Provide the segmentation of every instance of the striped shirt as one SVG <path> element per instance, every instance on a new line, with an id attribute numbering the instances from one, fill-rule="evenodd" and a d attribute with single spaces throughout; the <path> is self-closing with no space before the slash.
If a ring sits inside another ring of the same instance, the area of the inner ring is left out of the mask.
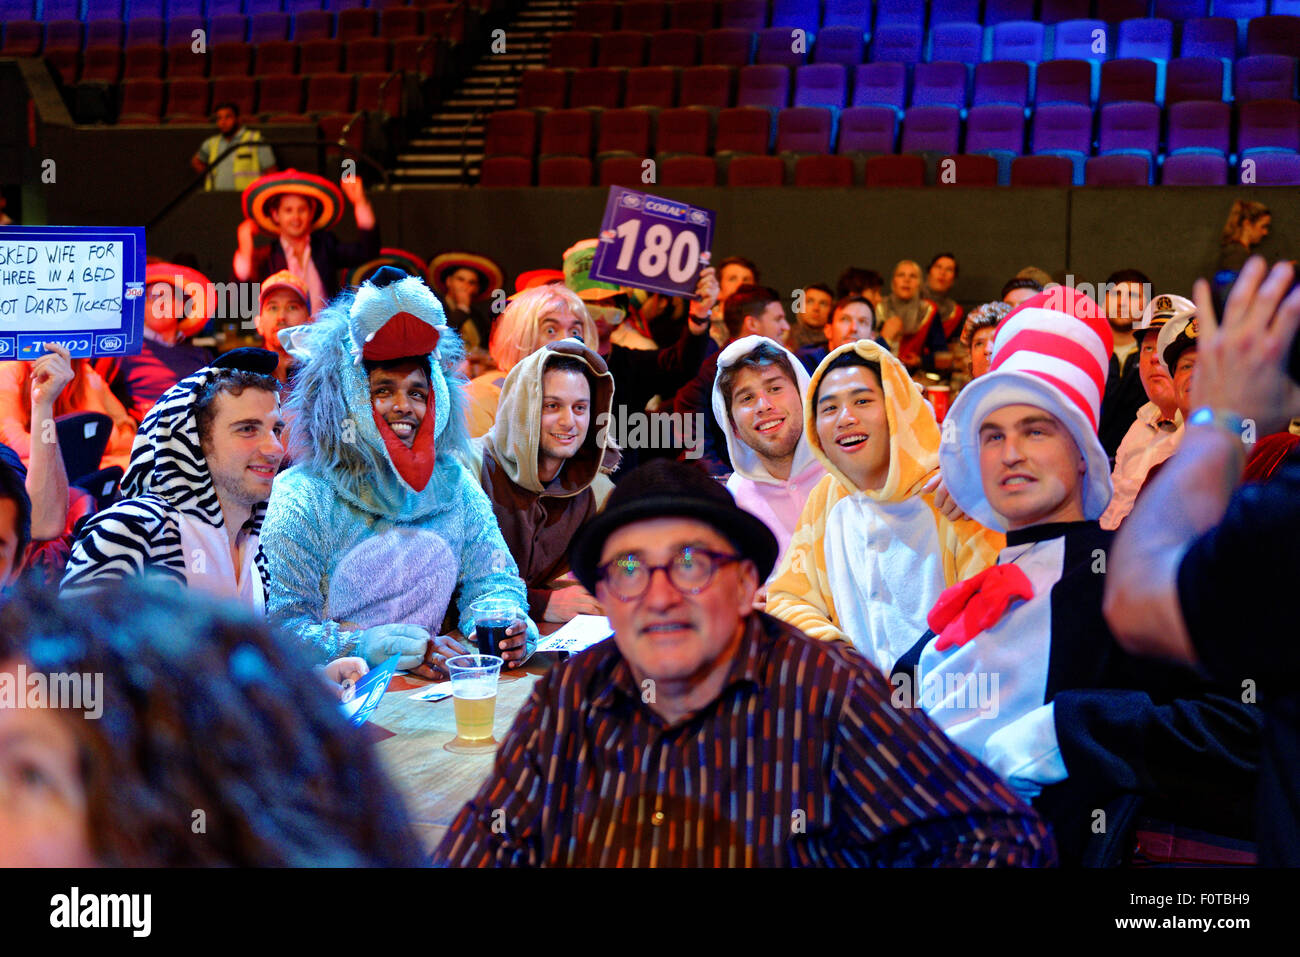
<path id="1" fill-rule="evenodd" d="M 892 706 L 891 687 L 880 673 L 848 645 L 814 640 L 764 613 L 753 613 L 720 695 L 709 705 L 669 726 L 649 706 L 614 641 L 607 640 L 557 666 L 540 680 L 499 749 L 493 774 L 457 817 L 434 856 L 434 864 L 457 866 L 958 866 L 1048 865 L 1056 856 L 1047 826 L 988 770 L 949 741 L 923 713 Z"/>

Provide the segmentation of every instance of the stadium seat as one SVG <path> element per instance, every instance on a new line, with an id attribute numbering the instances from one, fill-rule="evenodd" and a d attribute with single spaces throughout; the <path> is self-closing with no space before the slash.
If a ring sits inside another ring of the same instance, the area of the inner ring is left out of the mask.
<path id="1" fill-rule="evenodd" d="M 734 157 L 727 165 L 727 185 L 733 187 L 778 187 L 784 185 L 785 173 L 785 163 L 781 158 L 773 156 L 754 156 L 746 155 Z"/>
<path id="2" fill-rule="evenodd" d="M 228 43 L 245 43 L 248 39 L 248 19 L 240 13 L 216 15 L 210 19 L 207 41 L 210 46 Z"/>
<path id="3" fill-rule="evenodd" d="M 803 45 L 801 52 L 796 52 L 790 29 L 785 27 L 772 27 L 759 32 L 758 36 L 755 63 L 795 67 L 804 64 L 806 60 L 807 44 Z"/>
<path id="4" fill-rule="evenodd" d="M 676 72 L 672 67 L 661 66 L 632 69 L 627 72 L 625 89 L 624 104 L 629 107 L 652 107 L 664 109 L 673 107 L 676 102 Z"/>
<path id="5" fill-rule="evenodd" d="M 1079 19 L 1087 19 L 1090 15 L 1091 0 L 1042 0 L 1041 12 L 1039 18 L 1042 23 L 1049 26 L 1065 21 Z"/>
<path id="6" fill-rule="evenodd" d="M 1124 21 L 1145 18 L 1148 14 L 1149 0 L 1096 0 L 1095 18 L 1110 24 L 1118 24 Z"/>
<path id="7" fill-rule="evenodd" d="M 1086 186 L 1144 186 L 1150 184 L 1150 168 L 1151 160 L 1145 157 L 1133 155 L 1108 155 L 1092 157 L 1086 160 L 1084 181 Z"/>
<path id="8" fill-rule="evenodd" d="M 1098 136 L 1098 155 L 1118 153 L 1130 154 L 1139 152 L 1153 160 L 1159 150 L 1161 111 L 1154 103 L 1122 102 L 1104 105 L 1099 108 Z"/>
<path id="9" fill-rule="evenodd" d="M 210 75 L 214 77 L 237 76 L 246 76 L 250 73 L 252 48 L 247 43 L 224 43 L 215 45 L 210 48 Z"/>
<path id="10" fill-rule="evenodd" d="M 553 68 L 581 68 L 593 66 L 596 54 L 597 36 L 593 33 L 571 31 L 555 34 L 551 37 L 551 45 L 547 64 Z"/>
<path id="11" fill-rule="evenodd" d="M 1181 57 L 1215 57 L 1230 63 L 1235 58 L 1237 39 L 1237 26 L 1233 20 L 1220 17 L 1211 17 L 1189 20 L 1183 23 L 1182 35 L 1179 53 Z"/>
<path id="12" fill-rule="evenodd" d="M 120 22 L 123 17 L 123 0 L 86 0 L 84 19 L 89 23 L 102 20 L 115 20 Z"/>
<path id="13" fill-rule="evenodd" d="M 485 129 L 484 148 L 485 156 L 521 156 L 530 157 L 534 154 L 537 131 L 537 121 L 534 113 L 527 110 L 508 110 L 492 112 L 488 117 Z"/>
<path id="14" fill-rule="evenodd" d="M 258 44 L 266 42 L 287 40 L 289 35 L 289 19 L 287 15 L 281 12 L 261 12 L 253 15 L 250 20 L 249 37 L 251 43 Z"/>
<path id="15" fill-rule="evenodd" d="M 418 37 L 402 37 L 393 41 L 393 66 L 395 70 L 402 70 L 425 78 L 432 77 L 437 69 L 438 40 L 434 38 Z"/>
<path id="16" fill-rule="evenodd" d="M 805 31 L 805 39 L 810 40 L 820 27 L 820 0 L 772 0 L 770 26 L 784 28 L 787 32 L 787 42 L 789 42 L 789 31 L 793 29 L 801 29 Z"/>
<path id="17" fill-rule="evenodd" d="M 893 108 L 900 117 L 906 106 L 906 70 L 904 64 L 893 62 L 861 64 L 856 68 L 851 102 L 853 106 L 884 106 Z"/>
<path id="18" fill-rule="evenodd" d="M 714 0 L 677 0 L 669 5 L 669 26 L 673 29 L 682 29 L 702 33 L 717 27 L 717 12 Z"/>
<path id="19" fill-rule="evenodd" d="M 1097 105 L 1103 106 L 1109 103 L 1128 101 L 1155 102 L 1157 90 L 1157 66 L 1153 61 L 1145 59 L 1116 59 L 1101 64 L 1100 87 Z"/>
<path id="20" fill-rule="evenodd" d="M 127 48 L 124 52 L 123 79 L 150 78 L 161 78 L 164 72 L 165 62 L 165 50 L 159 45 L 139 45 Z"/>
<path id="21" fill-rule="evenodd" d="M 1227 163 L 1223 156 L 1206 153 L 1184 153 L 1169 155 L 1163 163 L 1161 181 L 1164 186 L 1222 186 L 1227 184 Z"/>
<path id="22" fill-rule="evenodd" d="M 1052 155 L 1035 155 L 1015 158 L 1011 165 L 1010 185 L 1014 187 L 1064 187 L 1072 185 L 1073 164 L 1069 158 Z"/>
<path id="23" fill-rule="evenodd" d="M 709 153 L 710 133 L 710 115 L 706 110 L 684 107 L 661 111 L 658 118 L 655 142 L 656 155 L 669 156 L 678 154 L 703 155 Z"/>
<path id="24" fill-rule="evenodd" d="M 662 0 L 628 0 L 622 4 L 622 21 L 620 29 L 627 31 L 650 32 L 665 29 L 667 6 Z M 583 4 L 584 13 L 588 4 Z M 594 27 L 587 27 L 594 30 Z"/>
<path id="25" fill-rule="evenodd" d="M 1053 31 L 1052 59 L 1069 59 L 1093 61 L 1104 61 L 1110 56 L 1113 46 L 1110 39 L 1110 30 L 1106 23 L 1097 19 L 1081 19 L 1061 22 L 1055 25 Z M 1097 31 L 1101 31 L 1100 38 L 1103 42 L 1104 50 L 1098 52 L 1095 48 L 1098 38 Z"/>
<path id="26" fill-rule="evenodd" d="M 305 111 L 309 114 L 345 113 L 352 111 L 355 91 L 355 79 L 352 75 L 341 73 L 310 76 L 306 77 L 306 90 Z"/>
<path id="27" fill-rule="evenodd" d="M 1035 92 L 1035 107 L 1057 104 L 1091 105 L 1091 63 L 1078 60 L 1049 60 L 1038 65 Z"/>
<path id="28" fill-rule="evenodd" d="M 1228 104 L 1215 100 L 1194 101 L 1190 100 L 1177 103 L 1168 108 L 1167 152 L 1170 156 L 1183 152 L 1213 152 L 1225 158 L 1230 150 L 1230 142 L 1232 115 Z"/>
<path id="29" fill-rule="evenodd" d="M 908 109 L 904 115 L 900 151 L 905 153 L 914 152 L 932 152 L 949 154 L 958 152 L 961 125 L 960 112 L 956 108 L 937 106 L 916 106 Z"/>
<path id="30" fill-rule="evenodd" d="M 901 187 L 921 187 L 925 185 L 925 160 L 919 156 L 913 155 L 885 155 L 868 157 L 865 169 L 865 184 L 868 188 Z"/>
<path id="31" fill-rule="evenodd" d="M 516 188 L 532 186 L 532 161 L 530 157 L 512 156 L 485 156 L 481 164 L 480 171 L 479 186 L 486 188 Z"/>
<path id="32" fill-rule="evenodd" d="M 567 104 L 567 87 L 568 75 L 564 70 L 544 68 L 523 71 L 520 78 L 516 106 L 520 108 L 529 108 L 564 109 Z"/>
<path id="33" fill-rule="evenodd" d="M 931 26 L 951 22 L 980 23 L 980 5 L 979 0 L 931 0 L 930 7 Z"/>
<path id="34" fill-rule="evenodd" d="M 195 53 L 189 41 L 168 46 L 166 53 L 166 74 L 169 78 L 207 76 L 209 58 L 207 53 Z"/>
<path id="35" fill-rule="evenodd" d="M 879 0 L 876 4 L 876 15 L 875 24 L 877 28 L 884 26 L 908 26 L 925 27 L 925 0 Z M 867 25 L 869 21 L 863 20 L 863 26 Z"/>
<path id="36" fill-rule="evenodd" d="M 1155 0 L 1153 11 L 1155 17 L 1179 22 L 1208 16 L 1209 5 L 1207 0 Z"/>
<path id="37" fill-rule="evenodd" d="M 1249 180 L 1246 175 L 1247 163 L 1252 171 L 1249 181 L 1256 185 L 1269 186 L 1300 186 L 1300 154 L 1276 153 L 1259 153 L 1243 158 L 1238 180 L 1244 184 Z"/>
<path id="38" fill-rule="evenodd" d="M 572 156 L 551 156 L 538 159 L 538 187 L 586 187 L 592 185 L 592 161 L 586 157 Z"/>
<path id="39" fill-rule="evenodd" d="M 205 12 L 210 20 L 218 16 L 237 15 L 242 14 L 242 0 L 205 0 Z"/>
<path id="40" fill-rule="evenodd" d="M 965 152 L 969 154 L 996 154 L 1019 155 L 1024 151 L 1025 121 L 1023 108 L 1007 105 L 985 105 L 972 107 L 968 115 Z"/>
<path id="41" fill-rule="evenodd" d="M 799 156 L 795 163 L 793 185 L 800 187 L 844 188 L 853 186 L 853 162 L 848 156 L 832 155 Z"/>
<path id="42" fill-rule="evenodd" d="M 843 109 L 847 104 L 847 78 L 845 66 L 834 63 L 823 63 L 803 66 L 796 69 L 793 106 L 819 106 Z"/>
<path id="43" fill-rule="evenodd" d="M 397 7 L 390 7 L 379 12 L 378 30 L 378 37 L 394 40 L 403 37 L 425 35 L 422 11 L 413 8 Z"/>
<path id="44" fill-rule="evenodd" d="M 958 22 L 934 25 L 930 33 L 930 46 L 928 58 L 932 61 L 948 61 L 972 64 L 980 62 L 983 57 L 983 29 L 979 24 Z"/>
<path id="45" fill-rule="evenodd" d="M 1224 85 L 1224 63 L 1216 58 L 1195 57 L 1171 59 L 1167 67 L 1165 99 L 1166 106 L 1189 100 L 1217 100 L 1221 98 Z"/>
<path id="46" fill-rule="evenodd" d="M 65 19 L 46 22 L 45 33 L 45 50 L 56 49 L 70 49 L 79 50 L 83 48 L 84 42 L 84 25 L 78 20 Z"/>
<path id="47" fill-rule="evenodd" d="M 4 25 L 4 42 L 0 49 L 0 53 L 6 56 L 27 57 L 39 55 L 43 42 L 43 29 L 41 23 L 34 21 L 12 21 Z"/>
<path id="48" fill-rule="evenodd" d="M 613 186 L 622 186 L 640 191 L 645 185 L 643 181 L 644 165 L 646 161 L 638 157 L 613 156 L 605 159 L 599 163 L 599 187 L 606 188 Z"/>
<path id="49" fill-rule="evenodd" d="M 1173 23 L 1165 19 L 1143 18 L 1119 22 L 1118 42 L 1115 52 L 1116 59 L 1137 58 L 1145 58 L 1161 62 L 1170 60 L 1173 55 Z"/>
<path id="50" fill-rule="evenodd" d="M 1212 16 L 1243 20 L 1264 16 L 1266 12 L 1266 0 L 1212 0 L 1211 9 Z"/>
<path id="51" fill-rule="evenodd" d="M 767 0 L 722 0 L 719 4 L 719 22 L 722 27 L 756 31 L 768 27 L 767 8 Z"/>
<path id="52" fill-rule="evenodd" d="M 377 18 L 374 10 L 362 8 L 339 9 L 335 37 L 341 41 L 347 42 L 374 36 L 377 28 Z"/>
<path id="53" fill-rule="evenodd" d="M 80 79 L 81 83 L 94 83 L 115 84 L 120 80 L 122 72 L 122 50 L 114 47 L 93 47 L 84 51 Z"/>
<path id="54" fill-rule="evenodd" d="M 168 122 L 206 122 L 210 115 L 210 90 L 208 80 L 200 78 L 180 78 L 167 81 L 167 106 L 165 118 Z"/>
<path id="55" fill-rule="evenodd" d="M 42 18 L 47 22 L 65 20 L 79 20 L 79 12 L 80 0 L 42 0 Z"/>
<path id="56" fill-rule="evenodd" d="M 777 153 L 829 154 L 833 122 L 831 110 L 823 107 L 793 107 L 780 110 L 777 116 L 777 135 L 775 148 Z"/>
<path id="57" fill-rule="evenodd" d="M 368 38 L 354 41 L 345 45 L 345 72 L 356 74 L 386 72 L 390 67 L 391 41 L 384 38 Z"/>
<path id="58" fill-rule="evenodd" d="M 1242 156 L 1257 150 L 1300 152 L 1300 104 L 1292 100 L 1258 100 L 1238 105 L 1237 148 Z"/>
<path id="59" fill-rule="evenodd" d="M 817 35 L 813 53 L 814 63 L 835 63 L 847 66 L 855 66 L 863 61 L 864 40 L 862 28 L 856 26 L 826 26 Z"/>
<path id="60" fill-rule="evenodd" d="M 689 68 L 682 71 L 680 77 L 680 95 L 677 103 L 683 106 L 700 106 L 721 109 L 732 105 L 733 68 L 722 66 L 712 65 Z"/>
<path id="61" fill-rule="evenodd" d="M 294 13 L 293 20 L 292 39 L 299 42 L 320 39 L 328 39 L 333 37 L 334 27 L 334 16 L 332 12 L 315 9 Z"/>
<path id="62" fill-rule="evenodd" d="M 271 76 L 258 79 L 258 113 L 264 115 L 301 115 L 303 100 L 303 79 L 298 76 Z"/>
<path id="63" fill-rule="evenodd" d="M 733 29 L 718 29 L 705 32 L 701 42 L 700 64 L 707 65 L 743 66 L 750 62 L 753 44 L 753 34 L 749 31 Z"/>
<path id="64" fill-rule="evenodd" d="M 102 48 L 120 49 L 123 44 L 123 26 L 120 20 L 93 20 L 87 23 L 85 49 L 88 50 Z"/>
<path id="65" fill-rule="evenodd" d="M 629 108 L 604 110 L 599 116 L 599 128 L 595 150 L 598 157 L 615 152 L 626 152 L 643 157 L 650 154 L 650 115 L 644 110 Z"/>
<path id="66" fill-rule="evenodd" d="M 914 68 L 911 106 L 949 106 L 964 110 L 968 101 L 967 81 L 968 77 L 966 64 L 953 62 L 917 63 Z"/>
<path id="67" fill-rule="evenodd" d="M 1073 104 L 1053 104 L 1038 107 L 1033 115 L 1030 151 L 1035 154 L 1047 153 L 1068 155 L 1073 159 L 1081 159 L 1091 153 L 1092 111 L 1090 107 Z M 1080 175 L 1083 171 L 1079 165 L 1076 170 Z"/>
<path id="68" fill-rule="evenodd" d="M 873 62 L 888 62 L 915 63 L 921 60 L 924 37 L 924 31 L 918 26 L 891 26 L 877 29 L 871 41 L 869 59 Z"/>
<path id="69" fill-rule="evenodd" d="M 1280 55 L 1300 58 L 1300 16 L 1266 16 L 1253 19 L 1249 22 L 1247 31 L 1246 52 L 1248 56 L 1263 55 Z"/>
<path id="70" fill-rule="evenodd" d="M 658 164 L 659 185 L 676 188 L 703 187 L 717 186 L 717 169 L 713 158 L 704 156 L 677 156 L 668 158 Z"/>
<path id="71" fill-rule="evenodd" d="M 597 66 L 608 67 L 637 67 L 645 65 L 648 36 L 643 32 L 617 31 L 602 35 L 598 46 Z M 541 171 L 539 166 L 539 181 Z"/>
<path id="72" fill-rule="evenodd" d="M 699 41 L 696 33 L 688 30 L 665 30 L 650 35 L 646 64 L 650 66 L 687 67 L 696 65 L 699 61 Z"/>
<path id="73" fill-rule="evenodd" d="M 1296 61 L 1291 57 L 1262 55 L 1242 58 L 1233 67 L 1234 100 L 1239 103 L 1267 99 L 1294 99 L 1296 83 Z"/>
<path id="74" fill-rule="evenodd" d="M 291 41 L 266 41 L 255 46 L 253 69 L 253 74 L 257 76 L 288 75 L 297 73 L 297 52 L 298 46 Z"/>
<path id="75" fill-rule="evenodd" d="M 999 185 L 999 163 L 994 157 L 985 155 L 953 154 L 940 159 L 938 167 L 939 173 L 935 184 L 942 186 L 975 187 L 987 187 Z"/>
<path id="76" fill-rule="evenodd" d="M 871 22 L 871 13 L 872 3 L 868 0 L 826 0 L 825 9 L 822 20 L 822 30 L 832 27 L 853 27 L 861 33 L 867 33 Z"/>
<path id="77" fill-rule="evenodd" d="M 976 65 L 974 73 L 974 88 L 971 102 L 973 106 L 1006 104 L 1018 106 L 1023 109 L 1028 104 L 1029 70 L 1027 63 L 1013 61 L 992 61 Z"/>
<path id="78" fill-rule="evenodd" d="M 222 77 L 212 81 L 211 87 L 213 110 L 220 103 L 233 102 L 238 106 L 240 115 L 246 117 L 255 113 L 257 82 L 253 77 Z"/>
<path id="79" fill-rule="evenodd" d="M 715 142 L 715 152 L 720 155 L 734 153 L 767 154 L 771 135 L 771 118 L 768 111 L 760 108 L 740 106 L 719 111 Z"/>
<path id="80" fill-rule="evenodd" d="M 625 4 L 612 2 L 584 2 L 581 6 L 579 17 L 575 18 L 573 26 L 582 30 L 602 34 L 618 30 L 619 14 Z"/>
<path id="81" fill-rule="evenodd" d="M 194 42 L 195 36 L 195 31 L 201 31 L 203 36 L 206 37 L 206 23 L 201 17 L 183 16 L 178 17 L 172 16 L 166 22 L 165 45 L 169 48 L 182 43 L 188 46 Z"/>
<path id="82" fill-rule="evenodd" d="M 1034 0 L 986 0 L 983 23 L 987 26 L 996 26 L 1006 22 L 1017 21 L 1032 21 L 1035 15 Z"/>
<path id="83" fill-rule="evenodd" d="M 569 102 L 570 107 L 588 107 L 611 108 L 621 106 L 623 101 L 623 85 L 625 70 L 611 67 L 596 67 L 592 68 L 574 70 L 570 79 Z"/>
<path id="84" fill-rule="evenodd" d="M 854 106 L 844 110 L 839 119 L 839 130 L 837 140 L 837 153 L 863 153 L 870 154 L 894 152 L 897 132 L 897 114 L 890 107 L 870 106 Z"/>
<path id="85" fill-rule="evenodd" d="M 163 0 L 126 0 L 125 9 L 125 17 L 128 23 L 134 19 L 146 17 L 163 19 L 165 15 Z"/>
<path id="86" fill-rule="evenodd" d="M 1000 23 L 993 27 L 991 53 L 990 60 L 1017 60 L 1028 63 L 1035 63 L 1044 59 L 1045 27 L 1040 23 L 1032 21 L 1014 20 Z"/>
<path id="87" fill-rule="evenodd" d="M 166 23 L 160 18 L 144 18 L 137 20 L 127 21 L 125 45 L 128 49 L 134 46 L 163 46 L 166 36 Z"/>
<path id="88" fill-rule="evenodd" d="M 773 109 L 779 109 L 788 105 L 790 97 L 790 71 L 788 67 L 771 65 L 752 65 L 739 68 L 736 105 L 740 107 L 765 107 Z"/>
<path id="89" fill-rule="evenodd" d="M 126 80 L 120 85 L 121 99 L 118 123 L 155 123 L 160 122 L 164 105 L 165 87 L 162 80 L 142 78 Z"/>
<path id="90" fill-rule="evenodd" d="M 304 74 L 333 73 L 341 71 L 343 46 L 341 41 L 330 39 L 308 41 L 299 45 L 299 53 L 300 71 Z"/>
<path id="91" fill-rule="evenodd" d="M 404 112 L 402 102 L 403 95 L 402 74 L 398 72 L 386 73 L 362 74 L 357 76 L 356 109 L 377 112 L 390 117 L 400 116 Z"/>

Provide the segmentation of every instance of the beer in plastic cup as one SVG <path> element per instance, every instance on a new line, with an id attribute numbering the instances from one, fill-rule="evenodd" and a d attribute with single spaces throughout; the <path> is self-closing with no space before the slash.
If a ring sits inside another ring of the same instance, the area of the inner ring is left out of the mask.
<path id="1" fill-rule="evenodd" d="M 464 655 L 450 658 L 446 662 L 451 681 L 458 738 L 467 741 L 477 741 L 491 739 L 493 735 L 496 697 L 499 674 L 503 661 L 500 657 L 487 655 Z"/>

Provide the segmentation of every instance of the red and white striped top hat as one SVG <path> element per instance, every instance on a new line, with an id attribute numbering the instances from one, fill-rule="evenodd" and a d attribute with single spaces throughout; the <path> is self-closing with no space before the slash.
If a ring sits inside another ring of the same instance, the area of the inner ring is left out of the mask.
<path id="1" fill-rule="evenodd" d="M 985 418 L 998 408 L 1021 403 L 1045 409 L 1065 425 L 1086 461 L 1082 507 L 1086 519 L 1095 520 L 1104 512 L 1112 494 L 1109 461 L 1096 433 L 1113 344 L 1110 326 L 1097 302 L 1071 288 L 1057 285 L 1023 302 L 1003 319 L 996 331 L 989 372 L 964 387 L 944 421 L 939 460 L 945 483 L 958 506 L 986 527 L 1006 530 L 1006 522 L 992 510 L 984 495 L 979 462 L 978 431 Z"/>

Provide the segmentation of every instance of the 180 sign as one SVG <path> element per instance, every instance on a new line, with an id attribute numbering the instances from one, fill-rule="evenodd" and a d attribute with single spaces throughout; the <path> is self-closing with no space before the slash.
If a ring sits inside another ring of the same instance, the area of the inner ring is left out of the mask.
<path id="1" fill-rule="evenodd" d="M 594 279 L 675 296 L 692 296 L 701 263 L 706 261 L 711 246 L 714 211 L 613 186 L 608 200 L 591 271 Z"/>

